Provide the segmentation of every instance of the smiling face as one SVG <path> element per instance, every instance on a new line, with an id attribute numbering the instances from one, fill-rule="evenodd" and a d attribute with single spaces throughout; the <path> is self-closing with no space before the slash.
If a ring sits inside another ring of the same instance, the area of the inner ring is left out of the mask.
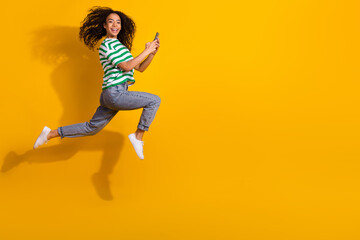
<path id="1" fill-rule="evenodd" d="M 121 29 L 121 20 L 118 14 L 114 13 L 112 13 L 108 15 L 106 19 L 106 23 L 103 25 L 107 32 L 107 38 L 117 38 L 117 36 Z"/>

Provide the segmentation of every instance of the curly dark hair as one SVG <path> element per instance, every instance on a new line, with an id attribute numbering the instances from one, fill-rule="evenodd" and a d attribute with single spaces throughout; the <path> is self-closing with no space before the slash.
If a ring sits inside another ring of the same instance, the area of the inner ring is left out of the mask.
<path id="1" fill-rule="evenodd" d="M 125 14 L 119 11 L 114 11 L 112 8 L 95 6 L 90 9 L 88 14 L 81 24 L 79 35 L 80 38 L 90 50 L 94 50 L 95 47 L 98 41 L 107 34 L 106 29 L 102 26 L 106 21 L 107 16 L 112 13 L 117 13 L 121 20 L 121 29 L 117 37 L 120 42 L 124 45 L 131 51 L 132 44 L 136 29 L 136 26 L 133 20 Z"/>

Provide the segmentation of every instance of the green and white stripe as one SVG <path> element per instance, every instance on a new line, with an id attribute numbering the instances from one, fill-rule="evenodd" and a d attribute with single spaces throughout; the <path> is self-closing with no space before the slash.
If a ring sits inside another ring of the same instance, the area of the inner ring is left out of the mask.
<path id="1" fill-rule="evenodd" d="M 135 80 L 133 76 L 134 72 L 134 69 L 130 70 L 131 71 L 126 72 L 116 66 L 120 63 L 131 60 L 133 57 L 129 50 L 117 39 L 111 39 L 105 38 L 100 46 L 99 51 L 100 62 L 104 71 L 103 82 L 102 88 L 103 90 L 112 86 L 120 84 L 126 81 L 132 82 L 130 85 L 134 84 Z"/>

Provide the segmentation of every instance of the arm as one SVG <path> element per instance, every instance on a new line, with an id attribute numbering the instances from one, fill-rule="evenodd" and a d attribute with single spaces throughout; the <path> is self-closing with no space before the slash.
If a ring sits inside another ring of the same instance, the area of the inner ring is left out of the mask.
<path id="1" fill-rule="evenodd" d="M 158 42 L 156 40 L 147 45 L 145 50 L 136 57 L 135 58 L 128 61 L 119 63 L 117 66 L 125 71 L 129 71 L 136 67 L 139 69 L 141 69 L 146 70 L 141 66 L 143 65 L 142 62 L 145 58 L 148 55 L 155 51 L 158 46 Z M 153 57 L 154 56 L 149 56 L 143 63 L 148 62 L 145 68 L 149 65 Z"/>
<path id="2" fill-rule="evenodd" d="M 122 62 L 117 65 L 117 66 L 125 71 L 129 71 L 131 70 L 141 63 L 149 53 L 148 51 L 144 50 L 143 52 L 138 55 L 138 56 L 133 59 L 130 60 L 126 62 Z"/>
<path id="3" fill-rule="evenodd" d="M 141 72 L 145 71 L 145 69 L 149 66 L 151 62 L 154 57 L 154 54 L 149 54 L 149 55 L 143 62 L 136 66 L 135 67 L 136 70 Z"/>
<path id="4" fill-rule="evenodd" d="M 154 52 L 150 53 L 146 60 L 138 65 L 136 66 L 135 67 L 136 70 L 141 72 L 145 71 L 145 69 L 149 66 L 151 62 L 158 50 L 160 46 L 161 45 L 159 45 Z M 159 42 L 157 43 L 160 44 L 160 42 L 159 38 L 157 38 L 155 39 Z M 147 44 L 149 44 L 148 42 Z"/>

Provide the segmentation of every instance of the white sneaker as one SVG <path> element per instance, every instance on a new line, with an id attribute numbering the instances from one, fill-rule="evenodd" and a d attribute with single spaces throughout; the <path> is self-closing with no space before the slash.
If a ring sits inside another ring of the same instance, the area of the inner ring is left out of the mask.
<path id="1" fill-rule="evenodd" d="M 134 133 L 133 133 L 129 135 L 128 136 L 134 148 L 136 153 L 140 159 L 144 159 L 143 150 L 143 148 L 144 142 L 140 140 L 136 139 L 136 137 Z"/>
<path id="2" fill-rule="evenodd" d="M 48 141 L 47 137 L 51 130 L 51 129 L 46 126 L 45 126 L 42 131 L 40 135 L 37 139 L 33 147 L 35 149 L 44 144 L 45 142 L 45 145 Z"/>

